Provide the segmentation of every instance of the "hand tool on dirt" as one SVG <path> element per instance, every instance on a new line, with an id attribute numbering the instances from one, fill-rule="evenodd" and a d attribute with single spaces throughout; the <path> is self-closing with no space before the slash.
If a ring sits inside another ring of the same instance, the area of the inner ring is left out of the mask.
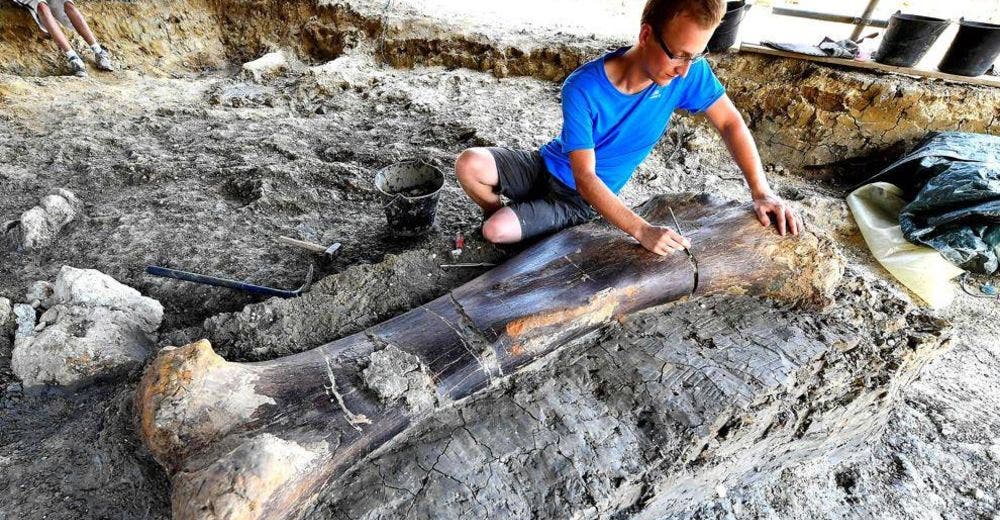
<path id="1" fill-rule="evenodd" d="M 492 263 L 458 263 L 454 264 L 440 264 L 440 268 L 463 268 L 486 267 L 494 267 L 498 264 Z"/>
<path id="2" fill-rule="evenodd" d="M 299 240 L 284 236 L 279 236 L 278 241 L 286 245 L 296 247 L 317 253 L 323 254 L 325 258 L 332 259 L 341 247 L 341 243 L 335 242 L 331 245 L 327 247 L 315 243 Z"/>
<path id="3" fill-rule="evenodd" d="M 306 292 L 310 289 L 313 280 L 314 266 L 310 265 L 304 284 L 296 290 L 285 290 L 255 285 L 240 281 L 155 266 L 147 266 L 146 272 L 154 276 L 171 278 L 198 283 L 229 288 L 266 296 L 275 296 L 283 298 L 289 298 L 296 297 Z"/>

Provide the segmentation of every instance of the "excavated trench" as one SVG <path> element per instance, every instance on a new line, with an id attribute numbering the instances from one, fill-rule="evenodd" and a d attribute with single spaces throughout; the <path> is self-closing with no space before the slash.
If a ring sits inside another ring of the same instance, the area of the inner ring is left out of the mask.
<path id="1" fill-rule="evenodd" d="M 224 69 L 230 64 L 246 62 L 274 49 L 291 50 L 306 61 L 325 62 L 359 46 L 373 49 L 377 60 L 395 67 L 438 66 L 484 71 L 500 78 L 525 76 L 558 82 L 579 65 L 612 46 L 629 44 L 627 40 L 608 40 L 568 31 L 539 38 L 514 32 L 491 34 L 420 10 L 420 1 L 401 7 L 375 0 L 340 2 L 316 0 L 275 1 L 175 0 L 166 2 L 85 2 L 95 29 L 130 69 L 145 74 L 165 75 Z M 995 88 L 897 76 L 882 76 L 757 55 L 740 54 L 719 57 L 714 67 L 755 132 L 765 156 L 777 164 L 843 173 L 857 168 L 858 160 L 881 161 L 887 153 L 897 153 L 930 131 L 951 130 L 1000 134 L 1000 95 Z M 51 75 L 61 70 L 56 53 L 39 51 L 47 47 L 29 17 L 10 5 L 0 6 L 0 52 L 4 57 L 0 71 L 20 75 Z"/>
<path id="2" fill-rule="evenodd" d="M 73 190 L 84 203 L 86 216 L 68 226 L 53 244 L 33 254 L 0 251 L 0 296 L 19 303 L 32 280 L 52 279 L 62 264 L 96 268 L 162 302 L 167 310 L 159 345 L 178 345 L 207 336 L 227 360 L 271 359 L 316 347 L 428 302 L 479 273 L 439 269 L 457 231 L 469 237 L 463 261 L 501 261 L 513 251 L 488 247 L 475 231 L 480 217 L 450 177 L 443 192 L 438 233 L 406 243 L 390 238 L 370 176 L 380 166 L 417 155 L 450 171 L 456 154 L 469 145 L 537 146 L 559 131 L 558 79 L 606 48 L 627 43 L 571 33 L 480 32 L 418 10 L 386 9 L 386 2 L 247 1 L 85 2 L 78 2 L 126 70 L 86 81 L 58 78 L 60 62 L 23 12 L 0 5 L 0 220 L 15 218 L 55 186 Z M 653 310 L 585 337 L 503 383 L 433 415 L 336 483 L 304 515 L 311 518 L 438 517 L 801 518 L 878 515 L 904 519 L 920 508 L 957 518 L 996 514 L 997 499 L 990 494 L 1000 450 L 995 401 L 969 382 L 965 392 L 919 382 L 920 368 L 946 351 L 949 323 L 916 307 L 868 259 L 838 191 L 929 130 L 950 129 L 1000 133 L 1000 90 L 899 77 L 879 76 L 757 56 L 727 55 L 714 66 L 758 138 L 772 182 L 852 264 L 828 310 L 805 310 L 747 297 L 719 296 Z M 169 481 L 135 437 L 131 399 L 139 374 L 77 390 L 22 390 L 10 370 L 10 332 L 0 327 L 0 518 L 169 518 Z M 622 195 L 632 205 L 663 191 L 704 191 L 745 199 L 745 190 L 721 143 L 698 119 L 679 118 Z M 345 244 L 342 256 L 318 266 L 322 278 L 308 295 L 294 300 L 269 300 L 149 278 L 140 269 L 151 262 L 293 288 L 312 257 L 273 244 L 278 234 Z M 995 309 L 961 307 L 973 317 L 952 316 L 969 339 L 958 340 L 990 359 L 956 360 L 940 372 L 964 378 L 962 365 L 984 373 L 1000 363 L 988 330 L 974 334 L 966 324 L 995 318 Z M 286 53 L 286 66 L 256 74 L 237 67 L 276 49 Z M 965 398 L 982 401 L 975 412 L 948 403 Z M 942 434 L 950 423 L 962 425 L 958 434 Z"/>

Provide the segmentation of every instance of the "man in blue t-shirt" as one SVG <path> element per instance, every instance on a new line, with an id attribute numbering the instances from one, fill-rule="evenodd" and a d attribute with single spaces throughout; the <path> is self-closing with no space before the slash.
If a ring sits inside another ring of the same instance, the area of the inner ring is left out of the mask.
<path id="1" fill-rule="evenodd" d="M 578 68 L 566 80 L 562 89 L 563 127 L 560 135 L 537 151 L 500 148 L 474 148 L 463 151 L 456 163 L 456 175 L 464 190 L 486 213 L 482 234 L 493 243 L 512 243 L 551 232 L 601 216 L 640 242 L 646 249 L 661 255 L 690 246 L 689 240 L 670 227 L 651 225 L 624 205 L 616 195 L 661 138 L 675 109 L 704 113 L 722 137 L 750 187 L 756 215 L 764 227 L 774 222 L 780 234 L 798 233 L 800 223 L 788 205 L 773 193 L 767 182 L 753 137 L 702 53 L 725 11 L 725 0 L 648 0 L 644 8 L 638 42 L 631 47 L 619 49 Z M 501 194 L 511 201 L 503 207 Z"/>

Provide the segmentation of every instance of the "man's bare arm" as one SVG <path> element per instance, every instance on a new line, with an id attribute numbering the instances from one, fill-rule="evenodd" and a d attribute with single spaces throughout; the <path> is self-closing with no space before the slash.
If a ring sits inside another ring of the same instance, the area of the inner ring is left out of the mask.
<path id="1" fill-rule="evenodd" d="M 728 97 L 724 95 L 706 110 L 705 114 L 721 136 L 736 163 L 743 173 L 753 198 L 755 211 L 762 225 L 771 225 L 770 215 L 774 216 L 779 233 L 784 235 L 787 230 L 794 234 L 798 234 L 800 223 L 791 208 L 773 193 L 765 177 L 761 160 L 753 137 L 739 112 Z"/>
<path id="2" fill-rule="evenodd" d="M 671 228 L 651 225 L 622 203 L 619 198 L 596 176 L 596 159 L 593 149 L 571 151 L 569 157 L 578 193 L 600 214 L 609 222 L 636 239 L 647 249 L 659 255 L 664 255 L 690 246 L 690 242 Z"/>

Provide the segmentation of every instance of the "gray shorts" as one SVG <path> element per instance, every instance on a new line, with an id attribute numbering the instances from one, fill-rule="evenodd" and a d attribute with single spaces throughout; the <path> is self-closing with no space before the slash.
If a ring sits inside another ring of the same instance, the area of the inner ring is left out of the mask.
<path id="1" fill-rule="evenodd" d="M 40 21 L 37 10 L 39 4 L 44 3 L 48 5 L 55 19 L 65 27 L 72 28 L 71 22 L 65 12 L 65 3 L 73 3 L 73 0 L 12 0 L 14 4 L 27 9 L 43 32 L 48 33 L 47 29 Z"/>
<path id="2" fill-rule="evenodd" d="M 543 158 L 537 150 L 520 150 L 498 147 L 487 148 L 495 159 L 499 176 L 499 192 L 509 200 L 508 207 L 517 215 L 521 228 L 523 239 L 533 238 L 593 220 L 598 214 L 579 194 L 576 190 L 565 185 L 548 171 Z"/>

